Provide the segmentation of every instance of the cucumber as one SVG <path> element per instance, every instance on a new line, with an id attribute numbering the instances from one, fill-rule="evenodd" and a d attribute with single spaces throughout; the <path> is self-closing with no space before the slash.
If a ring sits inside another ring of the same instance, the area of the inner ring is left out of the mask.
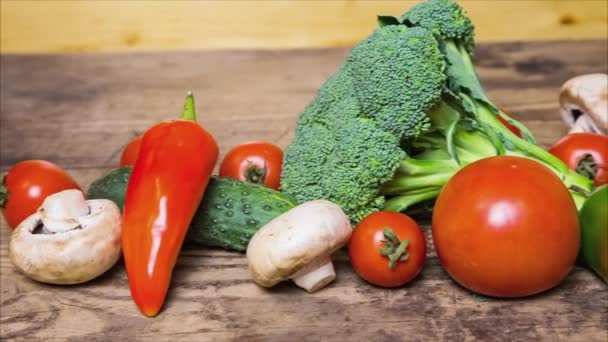
<path id="1" fill-rule="evenodd" d="M 123 167 L 112 171 L 108 174 L 92 183 L 89 187 L 86 194 L 86 199 L 108 199 L 114 202 L 119 208 L 122 213 L 128 181 L 133 167 Z"/>
<path id="2" fill-rule="evenodd" d="M 290 196 L 261 185 L 239 181 L 228 178 L 213 176 L 210 180 L 202 201 L 191 223 L 186 238 L 186 242 L 205 246 L 218 247 L 230 250 L 244 252 L 250 239 L 260 228 L 273 219 L 299 204 Z M 93 199 L 102 198 L 112 200 L 122 211 L 128 181 L 132 168 L 127 166 L 113 171 L 92 183 L 87 192 L 87 199 Z"/>

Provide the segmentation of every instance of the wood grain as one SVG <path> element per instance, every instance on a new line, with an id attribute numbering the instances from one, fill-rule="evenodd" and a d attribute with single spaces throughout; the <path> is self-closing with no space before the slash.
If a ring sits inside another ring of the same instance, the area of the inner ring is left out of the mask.
<path id="1" fill-rule="evenodd" d="M 400 15 L 417 1 L 367 1 L 345 0 L 321 1 L 80 1 L 15 1 L 5 0 L 0 2 L 0 51 L 4 53 L 85 52 L 183 49 L 344 47 L 352 45 L 366 36 L 376 25 L 376 14 Z M 468 12 L 477 28 L 477 36 L 480 41 L 512 41 L 516 40 L 608 38 L 608 3 L 604 0 L 504 0 L 498 1 L 482 0 L 458 1 Z"/>
<path id="2" fill-rule="evenodd" d="M 561 285 L 545 293 L 527 299 L 503 300 L 478 297 L 455 284 L 440 266 L 427 231 L 429 258 L 421 275 L 406 287 L 390 290 L 370 286 L 355 275 L 343 251 L 335 256 L 338 279 L 328 287 L 312 296 L 287 283 L 265 291 L 251 282 L 246 269 L 246 260 L 241 254 L 218 250 L 185 248 L 178 261 L 171 290 L 165 308 L 155 320 L 142 317 L 131 300 L 122 263 L 95 280 L 84 285 L 63 287 L 38 284 L 17 273 L 7 257 L 8 229 L 3 219 L 0 228 L 0 340 L 29 341 L 222 341 L 315 341 L 492 340 L 603 341 L 608 340 L 608 287 L 589 271 L 577 266 Z M 156 121 L 170 118 L 179 113 L 185 90 L 194 89 L 201 122 L 216 136 L 223 152 L 239 142 L 251 139 L 271 140 L 284 147 L 291 138 L 296 117 L 314 95 L 319 85 L 334 71 L 348 51 L 344 49 L 322 49 L 316 50 L 195 52 L 30 56 L 0 56 L 0 167 L 3 171 L 21 159 L 38 158 L 51 160 L 67 168 L 84 187 L 117 165 L 120 150 L 135 132 L 141 132 Z M 563 81 L 580 73 L 608 71 L 608 47 L 605 41 L 490 44 L 480 46 L 476 57 L 479 73 L 490 97 L 531 128 L 544 148 L 566 132 L 558 116 L 557 90 Z"/>
<path id="3" fill-rule="evenodd" d="M 184 94 L 192 89 L 196 97 L 199 120 L 216 136 L 222 153 L 243 140 L 262 139 L 274 141 L 284 148 L 290 140 L 297 116 L 311 99 L 322 82 L 335 71 L 348 51 L 344 49 L 318 49 L 314 50 L 241 51 L 110 54 L 78 55 L 1 55 L 0 140 L 3 152 L 0 156 L 0 168 L 5 169 L 19 160 L 36 158 L 49 160 L 69 168 L 111 167 L 118 164 L 120 149 L 138 132 L 142 132 L 157 121 L 174 117 L 181 111 Z M 477 68 L 489 96 L 499 105 L 505 107 L 537 133 L 540 145 L 547 147 L 566 131 L 559 118 L 557 99 L 559 88 L 564 81 L 575 75 L 588 72 L 607 72 L 607 41 L 557 42 L 541 42 L 532 44 L 518 43 L 480 45 L 476 53 Z"/>

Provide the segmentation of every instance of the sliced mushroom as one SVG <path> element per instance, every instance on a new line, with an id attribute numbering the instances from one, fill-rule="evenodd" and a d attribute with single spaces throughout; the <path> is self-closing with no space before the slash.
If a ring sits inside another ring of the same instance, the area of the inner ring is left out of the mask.
<path id="1" fill-rule="evenodd" d="M 569 133 L 582 132 L 587 132 L 603 134 L 608 134 L 608 74 L 587 74 L 575 77 L 564 83 L 561 89 L 560 96 L 561 115 L 565 123 L 571 128 Z"/>
<path id="2" fill-rule="evenodd" d="M 100 275 L 112 267 L 120 257 L 120 238 L 121 234 L 120 211 L 112 201 L 102 199 L 85 201 L 84 197 L 79 190 L 66 190 L 47 197 L 38 211 L 23 221 L 12 233 L 9 245 L 9 257 L 13 264 L 28 277 L 41 282 L 56 284 L 76 284 L 88 281 Z"/>
<path id="3" fill-rule="evenodd" d="M 335 279 L 336 275 L 331 260 L 331 254 L 341 247 L 349 240 L 352 230 L 349 219 L 341 209 L 334 203 L 323 200 L 316 200 L 302 204 L 277 217 L 260 229 L 253 237 L 249 243 L 247 253 L 250 274 L 256 283 L 264 287 L 271 287 L 284 280 L 291 279 L 299 286 L 310 292 L 315 292 Z"/>

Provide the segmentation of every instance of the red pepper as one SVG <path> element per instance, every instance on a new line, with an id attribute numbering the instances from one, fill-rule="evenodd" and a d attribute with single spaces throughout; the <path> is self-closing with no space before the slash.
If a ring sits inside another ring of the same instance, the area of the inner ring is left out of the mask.
<path id="1" fill-rule="evenodd" d="M 152 317 L 157 315 L 162 306 L 171 281 L 171 275 L 189 225 L 201 200 L 218 157 L 218 147 L 213 137 L 196 122 L 193 94 L 188 94 L 182 119 L 162 122 L 150 128 L 143 136 L 139 157 L 134 166 L 127 188 L 122 221 L 122 246 L 131 294 L 136 304 L 144 315 Z"/>

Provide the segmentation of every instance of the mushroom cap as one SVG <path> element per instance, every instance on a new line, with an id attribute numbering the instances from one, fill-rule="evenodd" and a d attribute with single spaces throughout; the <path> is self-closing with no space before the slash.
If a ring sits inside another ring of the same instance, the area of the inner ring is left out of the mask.
<path id="1" fill-rule="evenodd" d="M 561 114 L 563 119 L 567 125 L 577 131 L 586 131 L 606 134 L 608 131 L 608 74 L 595 73 L 597 74 L 590 74 L 580 75 L 570 79 L 562 85 L 559 98 L 561 109 Z M 574 118 L 573 111 L 580 111 L 583 115 L 578 118 Z"/>
<path id="2" fill-rule="evenodd" d="M 71 230 L 53 234 L 33 233 L 42 223 L 42 216 L 39 211 L 33 214 L 23 221 L 12 233 L 9 245 L 9 256 L 11 261 L 19 270 L 32 279 L 42 282 L 56 284 L 75 284 L 85 282 L 100 275 L 112 267 L 120 257 L 121 246 L 120 241 L 121 231 L 120 212 L 117 206 L 110 200 L 100 199 L 86 201 L 90 209 L 90 214 L 78 218 L 81 227 Z"/>
<path id="3" fill-rule="evenodd" d="M 302 269 L 321 260 L 330 258 L 331 254 L 344 245 L 349 239 L 352 232 L 350 221 L 340 207 L 333 203 L 325 200 L 315 200 L 300 205 L 277 217 L 268 223 L 255 234 L 249 243 L 247 250 L 247 257 L 249 261 L 249 271 L 256 283 L 265 287 L 271 287 L 281 281 L 289 278 Z"/>

